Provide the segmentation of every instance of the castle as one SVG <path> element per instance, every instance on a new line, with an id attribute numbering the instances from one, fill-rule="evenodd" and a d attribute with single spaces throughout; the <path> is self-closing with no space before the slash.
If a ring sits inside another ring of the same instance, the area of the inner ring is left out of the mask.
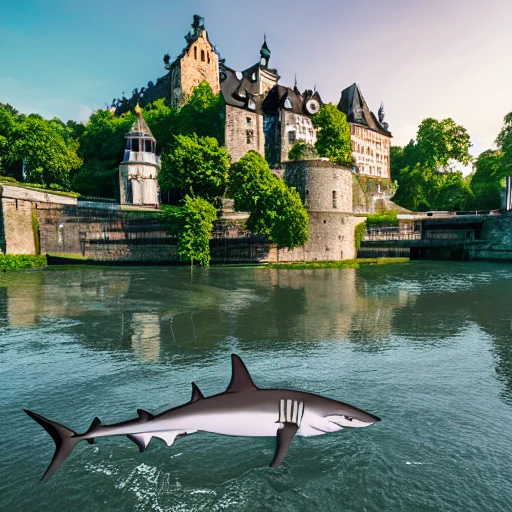
<path id="1" fill-rule="evenodd" d="M 225 103 L 225 145 L 233 161 L 237 161 L 250 150 L 256 151 L 266 158 L 272 167 L 281 167 L 288 159 L 288 152 L 296 141 L 303 141 L 312 145 L 316 142 L 316 131 L 310 119 L 320 110 L 323 103 L 318 91 L 307 90 L 301 93 L 297 86 L 289 87 L 278 84 L 280 77 L 276 69 L 270 67 L 271 52 L 265 39 L 261 48 L 259 61 L 243 71 L 237 71 L 227 66 L 209 39 L 202 16 L 194 15 L 191 29 L 185 37 L 187 45 L 172 63 L 169 55 L 164 56 L 165 69 L 169 72 L 155 83 L 149 82 L 147 88 L 135 89 L 131 99 L 114 100 L 113 104 L 118 114 L 133 108 L 138 103 L 143 106 L 163 96 L 171 106 L 182 106 L 199 83 L 206 81 L 211 87 L 214 94 L 221 92 Z M 355 163 L 354 171 L 359 174 L 384 179 L 390 179 L 390 144 L 392 136 L 384 119 L 384 109 L 381 104 L 377 117 L 369 108 L 358 86 L 353 84 L 342 91 L 337 108 L 346 114 L 351 130 L 352 150 Z"/>

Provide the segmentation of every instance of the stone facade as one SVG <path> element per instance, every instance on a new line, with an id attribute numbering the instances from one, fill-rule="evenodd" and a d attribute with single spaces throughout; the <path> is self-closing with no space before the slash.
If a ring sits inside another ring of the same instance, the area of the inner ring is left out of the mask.
<path id="1" fill-rule="evenodd" d="M 349 213 L 353 212 L 352 203 L 353 188 L 352 183 L 352 174 L 350 170 L 325 160 L 306 160 L 286 162 L 284 180 L 288 185 L 296 188 L 308 212 Z"/>
<path id="2" fill-rule="evenodd" d="M 217 94 L 220 90 L 219 79 L 219 57 L 213 46 L 209 40 L 208 35 L 204 27 L 202 18 L 194 15 L 194 22 L 192 25 L 192 32 L 186 36 L 187 44 L 182 53 L 177 57 L 173 63 L 167 66 L 169 70 L 169 91 L 168 96 L 172 106 L 180 106 L 185 103 L 195 87 L 205 80 L 211 87 L 214 94 Z"/>
<path id="3" fill-rule="evenodd" d="M 359 173 L 361 174 L 388 179 L 390 178 L 390 137 L 384 135 L 376 131 L 370 129 L 362 125 L 350 123 L 353 156 Z"/>
<path id="4" fill-rule="evenodd" d="M 248 110 L 226 105 L 225 118 L 225 146 L 231 157 L 231 162 L 236 162 L 245 155 L 248 151 L 253 150 L 265 156 L 263 125 L 263 115 Z"/>

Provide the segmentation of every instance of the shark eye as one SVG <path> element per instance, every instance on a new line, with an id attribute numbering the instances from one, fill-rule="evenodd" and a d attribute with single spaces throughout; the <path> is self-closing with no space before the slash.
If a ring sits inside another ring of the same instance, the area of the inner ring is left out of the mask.
<path id="1" fill-rule="evenodd" d="M 352 421 L 353 419 L 353 418 L 349 416 L 345 416 L 345 417 L 348 421 Z"/>

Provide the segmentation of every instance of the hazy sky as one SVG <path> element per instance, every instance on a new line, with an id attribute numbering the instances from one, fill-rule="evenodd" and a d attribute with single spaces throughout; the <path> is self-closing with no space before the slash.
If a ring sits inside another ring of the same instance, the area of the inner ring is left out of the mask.
<path id="1" fill-rule="evenodd" d="M 36 112 L 46 117 L 85 120 L 94 109 L 102 108 L 114 98 L 143 86 L 164 74 L 162 58 L 167 51 L 174 59 L 181 51 L 194 14 L 202 15 L 211 40 L 229 66 L 235 69 L 244 69 L 257 62 L 264 32 L 272 54 L 270 64 L 279 70 L 282 85 L 293 85 L 295 73 L 301 90 L 316 85 L 324 101 L 337 103 L 342 89 L 357 81 L 371 109 L 377 112 L 382 99 L 395 144 L 403 145 L 415 136 L 418 124 L 426 117 L 443 118 L 450 117 L 468 129 L 474 145 L 472 152 L 476 154 L 492 146 L 506 113 L 512 111 L 512 0 L 273 0 L 244 1 L 228 0 L 179 2 L 171 0 L 89 0 L 82 2 L 71 0 L 0 0 L 0 102 L 9 103 L 24 113 Z"/>

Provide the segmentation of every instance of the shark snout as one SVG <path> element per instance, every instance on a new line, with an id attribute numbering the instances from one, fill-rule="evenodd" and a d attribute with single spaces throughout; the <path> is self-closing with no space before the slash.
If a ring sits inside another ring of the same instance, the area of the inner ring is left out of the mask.
<path id="1" fill-rule="evenodd" d="M 360 428 L 369 426 L 381 420 L 380 418 L 364 411 L 355 409 L 353 410 L 343 411 L 343 413 L 334 415 L 327 416 L 326 419 L 338 425 L 343 427 L 356 428 Z"/>

